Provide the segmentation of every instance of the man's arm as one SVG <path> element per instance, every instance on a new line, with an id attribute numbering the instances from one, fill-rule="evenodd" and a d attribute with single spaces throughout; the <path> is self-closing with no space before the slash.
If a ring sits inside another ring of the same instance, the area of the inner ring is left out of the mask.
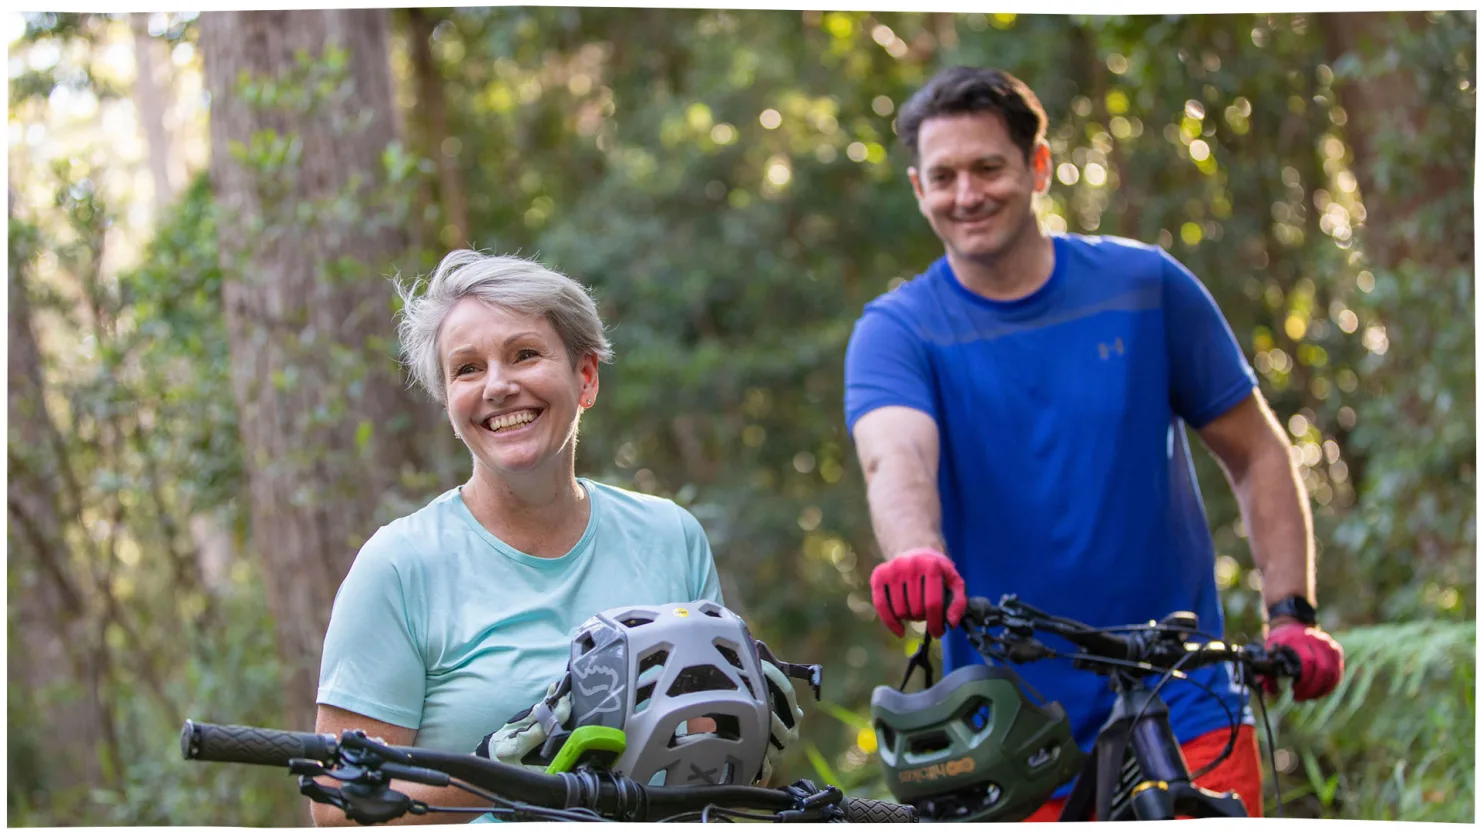
<path id="1" fill-rule="evenodd" d="M 1261 574 L 1262 593 L 1267 606 L 1297 594 L 1316 604 L 1316 587 L 1312 527 L 1306 491 L 1296 472 L 1288 439 L 1260 392 L 1255 390 L 1249 397 L 1203 427 L 1198 433 L 1222 466 L 1234 490 L 1247 529 L 1254 562 Z"/>
<path id="2" fill-rule="evenodd" d="M 866 481 L 871 521 L 882 556 L 886 560 L 920 547 L 945 552 L 941 528 L 941 507 L 937 481 L 940 451 L 939 432 L 933 418 L 922 411 L 902 406 L 888 406 L 871 411 L 856 421 L 854 429 L 854 441 Z"/>
<path id="3" fill-rule="evenodd" d="M 380 738 L 386 744 L 396 746 L 414 745 L 416 734 L 415 730 L 377 720 L 333 706 L 319 705 L 314 732 L 338 735 L 346 729 L 362 729 L 368 736 Z M 488 802 L 455 787 L 437 787 L 404 781 L 392 781 L 391 788 L 433 806 L 476 806 Z M 436 813 L 418 816 L 408 813 L 388 824 L 433 824 L 468 823 L 479 816 L 472 813 Z M 311 811 L 314 826 L 358 826 L 356 822 L 350 821 L 338 807 L 312 802 Z M 327 786 L 338 786 L 340 782 L 329 778 L 320 778 L 319 782 Z"/>

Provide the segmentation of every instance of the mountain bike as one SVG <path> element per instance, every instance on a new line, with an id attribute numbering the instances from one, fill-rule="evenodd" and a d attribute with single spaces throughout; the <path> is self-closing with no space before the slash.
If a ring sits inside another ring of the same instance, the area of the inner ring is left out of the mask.
<path id="1" fill-rule="evenodd" d="M 1158 693 L 1170 679 L 1188 680 L 1184 672 L 1220 662 L 1231 663 L 1239 680 L 1257 692 L 1261 690 L 1254 674 L 1296 680 L 1301 672 L 1299 657 L 1285 646 L 1269 651 L 1259 644 L 1237 645 L 1199 631 L 1195 613 L 1177 612 L 1154 622 L 1114 627 L 1097 627 L 1041 611 L 1010 594 L 995 604 L 983 597 L 970 598 L 961 624 L 974 648 L 985 658 L 1002 662 L 1021 663 L 1068 656 L 1076 667 L 1107 677 L 1117 697 L 1062 811 L 1059 821 L 1118 820 L 1164 820 L 1179 817 L 1247 817 L 1246 809 L 1236 793 L 1215 793 L 1192 783 L 1230 755 L 1243 722 L 1229 710 L 1232 732 L 1223 754 L 1196 773 L 1191 773 L 1171 730 L 1168 708 Z M 1038 634 L 1054 634 L 1079 648 L 1072 654 L 1060 653 L 1036 638 Z M 1266 714 L 1265 727 L 1269 751 L 1275 747 Z"/>
<path id="2" fill-rule="evenodd" d="M 743 819 L 776 822 L 917 822 L 918 814 L 912 806 L 844 796 L 838 788 L 801 780 L 782 788 L 739 786 L 701 786 L 671 787 L 643 785 L 608 770 L 598 760 L 579 762 L 572 771 L 542 772 L 476 756 L 407 746 L 389 746 L 354 729 L 339 736 L 185 721 L 180 739 L 182 754 L 188 760 L 284 767 L 298 777 L 300 792 L 314 801 L 340 807 L 349 819 L 364 824 L 379 824 L 407 815 L 448 812 L 491 815 L 511 821 L 551 821 L 705 822 Z M 435 786 L 454 786 L 489 802 L 483 807 L 434 807 L 391 788 L 392 778 Z M 315 780 L 323 775 L 341 782 L 336 788 Z"/>

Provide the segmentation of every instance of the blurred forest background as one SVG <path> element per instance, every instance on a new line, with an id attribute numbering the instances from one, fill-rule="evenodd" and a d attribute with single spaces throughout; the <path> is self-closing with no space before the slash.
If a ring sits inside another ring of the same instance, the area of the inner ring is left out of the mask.
<path id="1" fill-rule="evenodd" d="M 938 67 L 961 62 L 1008 68 L 1035 88 L 1049 112 L 1057 177 L 1043 207 L 1050 227 L 1159 242 L 1200 276 L 1218 299 L 1295 444 L 1317 522 L 1323 619 L 1348 648 L 1349 678 L 1334 698 L 1309 706 L 1277 701 L 1275 761 L 1288 814 L 1347 818 L 1474 821 L 1475 400 L 1473 172 L 1476 32 L 1473 12 L 1111 17 L 534 8 L 9 15 L 8 822 L 12 825 L 302 825 L 303 805 L 288 774 L 181 762 L 176 737 L 183 718 L 309 730 L 320 640 L 338 581 L 370 532 L 464 478 L 469 462 L 436 410 L 406 389 L 396 365 L 390 275 L 423 273 L 459 245 L 534 255 L 595 288 L 618 354 L 583 428 L 580 473 L 684 502 L 709 530 L 729 600 L 784 657 L 827 664 L 826 703 L 806 707 L 805 744 L 785 762 L 785 777 L 819 777 L 865 795 L 884 796 L 866 709 L 872 686 L 898 682 L 908 648 L 874 623 L 866 577 L 877 556 L 841 407 L 843 348 L 864 302 L 923 269 L 941 250 L 914 206 L 891 121 L 902 101 Z M 1197 449 L 1233 639 L 1258 633 L 1257 586 L 1232 494 L 1208 454 Z"/>

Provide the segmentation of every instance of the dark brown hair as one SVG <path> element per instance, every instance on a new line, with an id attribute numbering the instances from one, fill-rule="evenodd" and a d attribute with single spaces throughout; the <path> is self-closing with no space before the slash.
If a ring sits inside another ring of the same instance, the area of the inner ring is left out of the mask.
<path id="1" fill-rule="evenodd" d="M 896 130 L 914 165 L 919 159 L 919 132 L 924 122 L 930 118 L 984 112 L 996 112 L 1003 118 L 1012 141 L 1023 153 L 1025 161 L 1030 161 L 1034 146 L 1045 139 L 1047 119 L 1041 104 L 1029 87 L 1011 74 L 997 70 L 957 66 L 939 72 L 901 107 L 896 124 Z"/>

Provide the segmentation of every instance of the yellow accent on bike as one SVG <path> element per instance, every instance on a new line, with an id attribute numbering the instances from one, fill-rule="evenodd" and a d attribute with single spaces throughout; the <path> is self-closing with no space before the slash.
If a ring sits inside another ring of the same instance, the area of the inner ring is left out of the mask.
<path id="1" fill-rule="evenodd" d="M 1148 789 L 1158 789 L 1166 792 L 1169 788 L 1168 782 L 1163 781 L 1143 781 L 1130 791 L 1132 797 Z"/>

